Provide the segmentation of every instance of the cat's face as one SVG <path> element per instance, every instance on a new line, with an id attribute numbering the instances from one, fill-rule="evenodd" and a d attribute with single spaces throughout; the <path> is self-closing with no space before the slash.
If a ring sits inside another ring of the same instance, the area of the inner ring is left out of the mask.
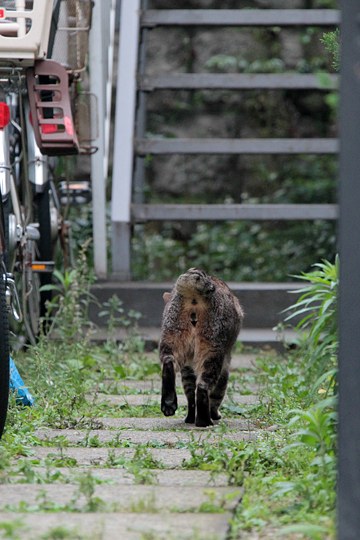
<path id="1" fill-rule="evenodd" d="M 203 270 L 196 268 L 190 268 L 186 273 L 180 275 L 176 283 L 176 289 L 178 293 L 184 296 L 190 295 L 194 292 L 204 296 L 208 296 L 215 291 L 215 287 L 210 277 Z"/>

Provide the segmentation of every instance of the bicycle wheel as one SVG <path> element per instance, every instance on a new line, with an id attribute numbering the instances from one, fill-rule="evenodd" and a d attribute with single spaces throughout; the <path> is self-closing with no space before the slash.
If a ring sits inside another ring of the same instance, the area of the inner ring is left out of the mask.
<path id="1" fill-rule="evenodd" d="M 49 186 L 47 186 L 43 192 L 35 195 L 35 207 L 37 211 L 37 219 L 39 226 L 40 238 L 38 242 L 38 261 L 53 261 L 54 257 L 51 224 Z M 51 291 L 40 291 L 40 316 L 45 317 L 47 310 L 47 302 L 51 300 L 52 295 Z M 52 280 L 52 274 L 48 272 L 46 273 L 40 274 L 40 280 L 41 286 L 51 284 Z"/>
<path id="2" fill-rule="evenodd" d="M 40 238 L 37 245 L 38 251 L 38 261 L 47 261 L 53 263 L 54 268 L 65 269 L 72 266 L 73 258 L 72 254 L 71 231 L 71 227 L 68 221 L 66 220 L 61 207 L 59 195 L 54 180 L 50 179 L 47 188 L 42 192 L 35 195 L 34 202 L 36 220 L 39 224 Z M 42 285 L 52 283 L 52 273 L 48 272 L 40 275 Z M 44 306 L 47 300 L 51 300 L 51 291 L 42 291 L 42 314 L 45 314 Z"/>
<path id="3" fill-rule="evenodd" d="M 7 413 L 9 393 L 9 379 L 10 375 L 9 370 L 9 327 L 8 312 L 6 298 L 6 272 L 4 260 L 5 248 L 5 242 L 4 219 L 1 198 L 1 193 L 0 196 L 0 247 L 1 251 L 0 256 L 0 439 L 3 433 Z"/>

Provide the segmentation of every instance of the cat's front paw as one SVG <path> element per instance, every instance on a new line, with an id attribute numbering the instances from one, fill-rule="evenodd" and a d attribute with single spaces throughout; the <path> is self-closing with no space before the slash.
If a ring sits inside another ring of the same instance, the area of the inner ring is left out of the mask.
<path id="1" fill-rule="evenodd" d="M 216 420 L 217 421 L 221 419 L 221 415 L 218 410 L 212 409 L 211 410 L 210 415 L 212 420 Z"/>
<path id="2" fill-rule="evenodd" d="M 188 413 L 188 414 L 185 419 L 185 423 L 194 424 L 195 422 L 195 413 Z"/>
<path id="3" fill-rule="evenodd" d="M 197 417 L 195 421 L 195 426 L 198 427 L 205 427 L 212 426 L 214 425 L 211 419 L 209 418 L 201 418 Z"/>
<path id="4" fill-rule="evenodd" d="M 176 395 L 172 395 L 174 396 L 166 397 L 162 397 L 161 404 L 161 410 L 165 416 L 170 416 L 174 415 L 177 409 L 177 399 Z"/>

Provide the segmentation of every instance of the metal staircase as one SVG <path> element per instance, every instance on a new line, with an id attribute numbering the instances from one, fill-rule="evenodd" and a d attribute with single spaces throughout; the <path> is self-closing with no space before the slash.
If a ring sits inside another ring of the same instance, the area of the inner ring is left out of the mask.
<path id="1" fill-rule="evenodd" d="M 166 10 L 140 9 L 140 0 L 122 0 L 117 97 L 114 164 L 112 198 L 112 267 L 114 282 L 95 289 L 102 297 L 115 293 L 125 301 L 125 306 L 138 309 L 146 315 L 143 323 L 147 326 L 157 326 L 162 308 L 161 292 L 169 285 L 139 284 L 131 282 L 130 248 L 131 226 L 138 222 L 154 221 L 247 220 L 292 220 L 337 219 L 337 206 L 332 204 L 182 204 L 144 204 L 132 198 L 133 187 L 138 184 L 143 172 L 144 156 L 151 154 L 309 154 L 335 154 L 338 150 L 337 138 L 318 138 L 204 139 L 159 139 L 146 137 L 144 128 L 146 115 L 146 94 L 162 89 L 261 89 L 265 91 L 272 89 L 318 89 L 326 91 L 336 88 L 337 76 L 329 76 L 325 87 L 316 75 L 304 74 L 227 74 L 179 73 L 149 76 L 145 76 L 145 33 L 156 27 L 202 26 L 211 27 L 272 27 L 338 26 L 340 17 L 338 11 L 329 9 L 244 9 L 230 10 L 224 9 Z M 245 325 L 249 330 L 271 328 L 279 319 L 279 312 L 294 300 L 283 292 L 295 288 L 294 284 L 248 284 L 232 284 L 245 306 L 247 315 Z"/>

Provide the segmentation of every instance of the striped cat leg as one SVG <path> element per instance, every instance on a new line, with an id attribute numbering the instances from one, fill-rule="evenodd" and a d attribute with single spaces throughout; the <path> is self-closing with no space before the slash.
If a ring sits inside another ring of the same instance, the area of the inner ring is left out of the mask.
<path id="1" fill-rule="evenodd" d="M 208 357 L 202 365 L 202 372 L 197 381 L 196 392 L 196 416 L 195 425 L 199 427 L 205 427 L 213 424 L 210 414 L 210 393 L 215 386 L 219 378 L 220 373 L 222 369 L 224 359 L 222 355 L 215 354 L 215 355 Z"/>
<path id="2" fill-rule="evenodd" d="M 174 356 L 167 351 L 160 351 L 160 358 L 162 365 L 162 380 L 161 403 L 161 410 L 165 416 L 170 416 L 174 415 L 177 408 L 177 404 L 176 385 L 175 381 L 176 377 L 175 372 L 175 365 Z"/>
<path id="3" fill-rule="evenodd" d="M 193 369 L 189 366 L 185 366 L 185 367 L 181 369 L 182 385 L 183 383 L 184 392 L 187 399 L 188 405 L 188 413 L 185 419 L 185 423 L 195 423 L 195 394 L 196 380 L 196 376 Z"/>
<path id="4" fill-rule="evenodd" d="M 217 382 L 216 385 L 210 394 L 210 415 L 213 420 L 220 420 L 221 416 L 219 413 L 219 408 L 224 398 L 229 378 L 229 374 L 228 370 L 223 369 Z"/>

